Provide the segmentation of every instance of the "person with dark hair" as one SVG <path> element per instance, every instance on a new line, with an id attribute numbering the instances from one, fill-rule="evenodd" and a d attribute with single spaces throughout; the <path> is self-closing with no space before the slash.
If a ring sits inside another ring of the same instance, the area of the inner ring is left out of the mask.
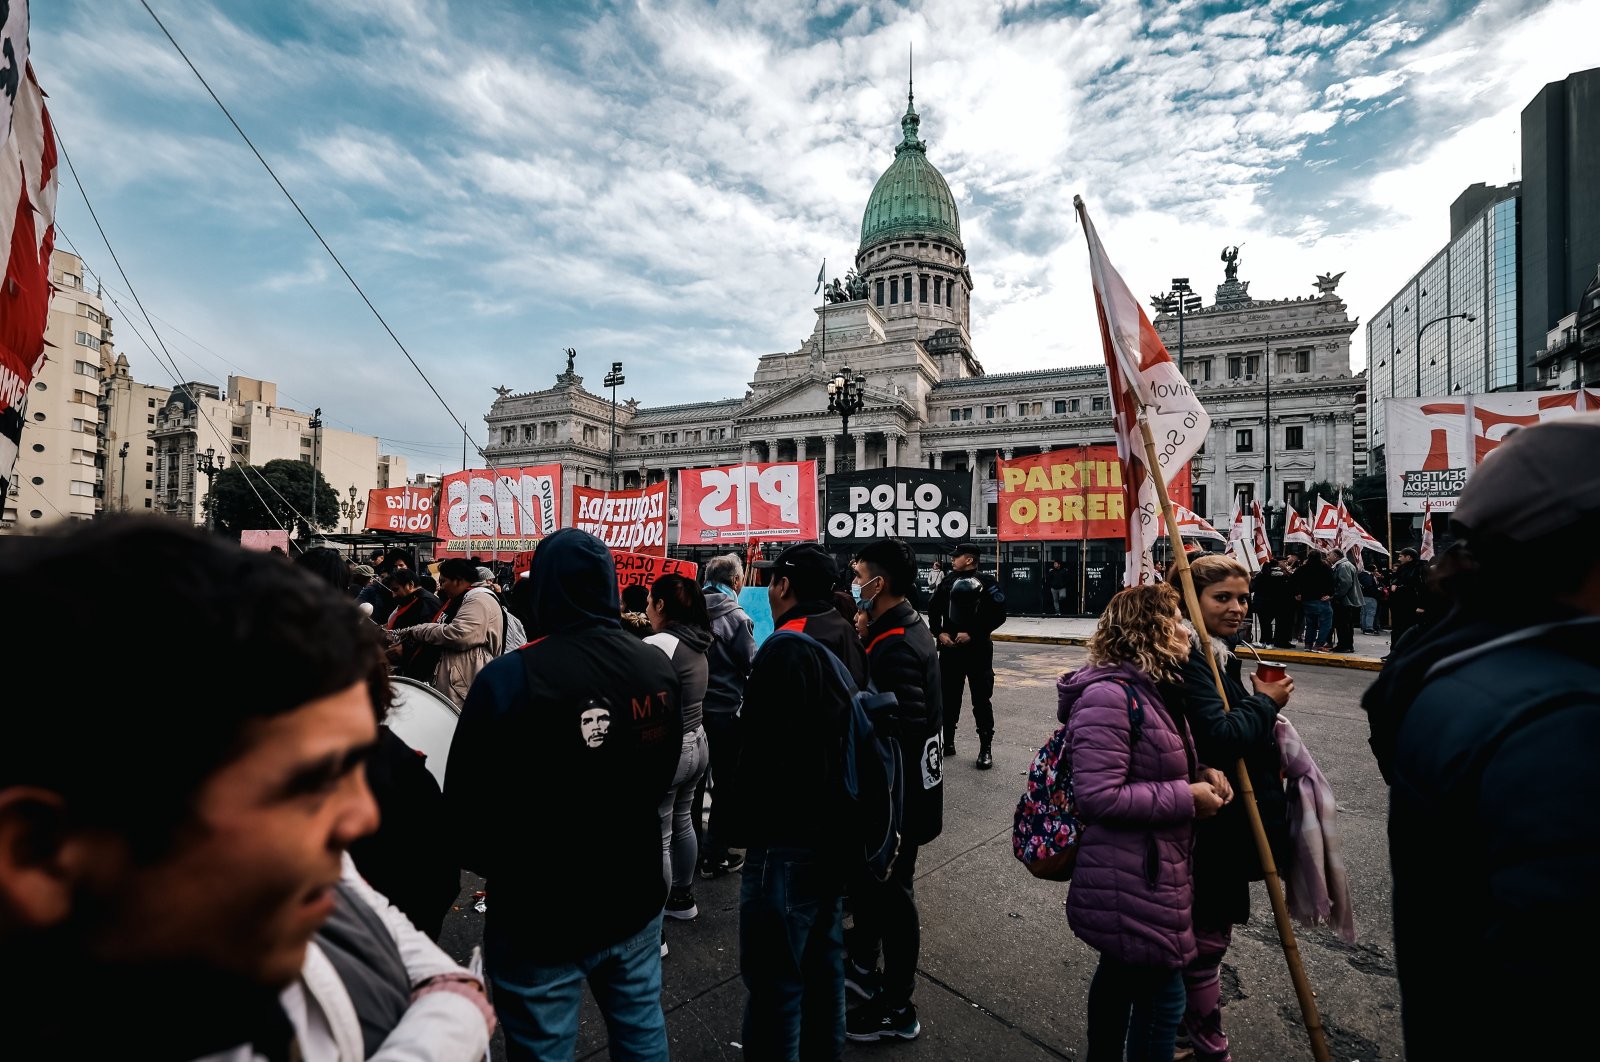
<path id="1" fill-rule="evenodd" d="M 1304 642 L 1306 652 L 1332 652 L 1333 614 L 1332 601 L 1336 586 L 1334 576 L 1320 550 L 1312 547 L 1291 579 L 1291 588 L 1296 601 L 1301 603 L 1304 620 Z"/>
<path id="2" fill-rule="evenodd" d="M 866 654 L 871 681 L 878 691 L 895 694 L 898 702 L 890 722 L 904 765 L 901 846 L 887 881 L 863 880 L 850 883 L 855 925 L 847 937 L 846 987 L 868 1002 L 847 1015 L 847 1037 L 859 1041 L 917 1038 L 921 1029 L 912 997 L 920 945 L 919 915 L 913 888 L 918 850 L 938 837 L 942 829 L 943 794 L 940 737 L 943 719 L 938 651 L 930 630 L 909 600 L 916 578 L 916 558 L 906 543 L 891 539 L 868 544 L 857 557 L 855 584 L 859 590 L 861 614 L 867 619 Z M 877 969 L 880 950 L 883 958 L 882 975 Z"/>
<path id="3" fill-rule="evenodd" d="M 313 574 L 343 593 L 349 594 L 350 588 L 350 569 L 337 550 L 326 547 L 316 547 L 303 551 L 295 560 L 296 566 Z"/>
<path id="4" fill-rule="evenodd" d="M 737 553 L 714 557 L 704 566 L 703 589 L 713 640 L 707 651 L 708 681 L 702 716 L 710 752 L 710 765 L 696 791 L 691 817 L 697 830 L 705 823 L 700 846 L 700 873 L 703 878 L 717 878 L 741 869 L 744 857 L 726 844 L 727 824 L 735 796 L 732 776 L 739 743 L 739 711 L 742 705 L 745 684 L 755 652 L 754 623 L 739 603 L 738 596 L 744 584 L 745 566 Z M 707 791 L 714 796 L 709 815 L 704 812 Z"/>
<path id="5" fill-rule="evenodd" d="M 695 792 L 709 764 L 709 750 L 702 718 L 709 669 L 706 653 L 713 640 L 705 599 L 694 579 L 669 573 L 658 578 L 650 587 L 648 613 L 654 633 L 644 640 L 667 654 L 679 679 L 683 736 L 676 775 L 660 806 L 663 873 L 670 887 L 664 914 L 669 918 L 688 921 L 698 915 L 692 889 L 698 854 L 698 840 L 691 813 Z"/>
<path id="6" fill-rule="evenodd" d="M 994 577 L 979 570 L 980 549 L 970 542 L 954 548 L 950 575 L 940 582 L 929 604 L 929 625 L 939 647 L 941 660 L 944 747 L 942 756 L 947 759 L 955 754 L 955 741 L 964 685 L 971 687 L 973 717 L 980 744 L 976 767 L 985 770 L 993 767 L 991 747 L 994 729 L 993 697 L 994 681 L 992 632 L 1006 621 L 1005 596 Z"/>
<path id="7" fill-rule="evenodd" d="M 484 666 L 469 694 L 450 750 L 445 791 L 446 807 L 457 826 L 462 865 L 485 878 L 491 897 L 484 934 L 486 963 L 510 1061 L 573 1058 L 584 982 L 588 981 L 606 1023 L 612 1058 L 665 1060 L 669 1051 L 661 997 L 661 917 L 667 889 L 662 873 L 659 805 L 674 777 L 682 742 L 679 683 L 668 656 L 622 631 L 616 571 L 610 551 L 601 540 L 579 529 L 562 529 L 542 540 L 531 574 L 534 625 L 529 644 Z M 598 872 L 572 873 L 599 861 Z"/>
<path id="8" fill-rule="evenodd" d="M 389 696 L 378 627 L 362 622 L 350 599 L 305 571 L 163 518 L 119 518 L 72 526 L 54 534 L 0 539 L 0 585 L 30 603 L 26 623 L 32 629 L 70 629 L 98 571 L 148 569 L 164 573 L 161 594 L 100 596 L 96 620 L 117 633 L 99 648 L 95 666 L 74 673 L 72 710 L 49 710 L 62 699 L 61 674 L 44 666 L 12 667 L 5 680 L 5 739 L 0 744 L 0 993 L 6 1001 L 6 1051 L 16 1058 L 77 1057 L 198 1057 L 254 1042 L 287 1056 L 295 1031 L 279 1006 L 278 993 L 298 979 L 312 939 L 335 906 L 344 850 L 378 824 L 363 769 Z M 184 646 L 185 689 L 153 712 L 128 710 L 128 689 L 154 689 L 168 680 L 174 643 Z"/>
<path id="9" fill-rule="evenodd" d="M 479 567 L 468 560 L 453 557 L 439 564 L 439 581 L 446 603 L 435 619 L 397 629 L 404 646 L 422 645 L 440 647 L 437 663 L 427 681 L 458 706 L 462 705 L 475 678 L 485 665 L 500 654 L 505 625 L 497 595 L 480 578 Z"/>
<path id="10" fill-rule="evenodd" d="M 367 614 L 375 622 L 383 626 L 395 606 L 395 598 L 384 577 L 387 573 L 381 573 L 367 565 L 359 565 L 352 569 L 352 575 L 364 578 L 365 583 L 358 588 L 354 587 L 358 608 L 369 604 L 372 610 Z"/>
<path id="11" fill-rule="evenodd" d="M 1071 573 L 1060 560 L 1054 560 L 1046 576 L 1046 585 L 1048 593 L 1048 602 L 1054 615 L 1059 618 L 1065 616 L 1065 607 L 1071 587 Z"/>
<path id="12" fill-rule="evenodd" d="M 1391 620 L 1391 656 L 1401 650 L 1404 636 L 1423 619 L 1426 609 L 1423 586 L 1428 570 L 1427 563 L 1420 560 L 1416 548 L 1408 546 L 1397 550 L 1389 597 Z"/>
<path id="13" fill-rule="evenodd" d="M 1600 556 L 1592 546 L 1600 529 L 1600 414 L 1579 414 L 1521 429 L 1484 457 L 1468 479 L 1451 520 L 1458 542 L 1435 562 L 1434 582 L 1454 606 L 1448 616 L 1404 643 L 1363 699 L 1377 761 L 1390 788 L 1388 833 L 1393 885 L 1395 947 L 1406 1052 L 1412 1058 L 1556 1058 L 1587 1040 L 1594 981 L 1584 964 L 1600 947 L 1600 818 L 1600 774 L 1594 767 L 1600 746 Z"/>
<path id="14" fill-rule="evenodd" d="M 832 652 L 850 673 L 859 689 L 866 681 L 865 659 L 852 627 L 831 603 L 838 570 L 832 555 L 816 544 L 791 545 L 772 562 L 759 562 L 770 577 L 767 593 L 776 630 L 800 631 L 822 644 L 820 649 L 797 639 L 773 639 L 757 655 L 745 689 L 741 746 L 735 770 L 735 841 L 747 845 L 740 897 L 740 971 L 748 992 L 742 1038 L 747 1059 L 839 1058 L 845 1035 L 842 899 L 845 883 L 834 817 L 847 706 L 836 692 L 835 668 L 822 654 Z"/>
<path id="15" fill-rule="evenodd" d="M 1267 561 L 1251 582 L 1252 610 L 1260 621 L 1260 640 L 1263 645 L 1269 644 L 1276 648 L 1291 648 L 1293 639 L 1292 620 L 1294 601 L 1290 590 L 1291 569 L 1277 557 Z"/>

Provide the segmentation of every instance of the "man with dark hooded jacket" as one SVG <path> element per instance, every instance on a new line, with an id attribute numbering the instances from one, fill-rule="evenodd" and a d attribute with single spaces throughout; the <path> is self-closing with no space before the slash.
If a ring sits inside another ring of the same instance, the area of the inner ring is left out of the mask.
<path id="1" fill-rule="evenodd" d="M 711 769 L 703 776 L 694 804 L 694 821 L 699 826 L 707 787 L 714 788 L 712 807 L 701 846 L 700 875 L 713 879 L 741 869 L 743 856 L 730 851 L 727 839 L 730 816 L 737 798 L 733 785 L 734 765 L 738 757 L 740 730 L 739 712 L 743 703 L 745 685 L 755 653 L 752 620 L 737 601 L 744 582 L 744 566 L 737 553 L 714 557 L 706 563 L 703 587 L 714 640 L 707 652 L 708 676 L 703 722 L 711 752 Z"/>
<path id="2" fill-rule="evenodd" d="M 622 630 L 616 575 L 610 552 L 598 538 L 578 529 L 564 529 L 543 540 L 529 577 L 535 623 L 528 646 L 487 663 L 468 694 L 450 752 L 445 791 L 447 808 L 459 831 L 462 865 L 484 877 L 491 897 L 485 932 L 486 964 L 511 1060 L 572 1058 L 578 1029 L 582 982 L 589 980 L 610 1032 L 612 1058 L 667 1059 L 667 1041 L 661 1005 L 661 918 L 667 890 L 662 874 L 658 806 L 674 777 L 681 745 L 679 681 L 667 656 Z M 573 873 L 571 867 L 593 863 L 593 872 Z"/>
<path id="3" fill-rule="evenodd" d="M 885 540 L 866 546 L 857 557 L 856 582 L 861 592 L 861 609 L 868 621 L 866 636 L 867 665 L 876 690 L 896 695 L 898 704 L 889 723 L 900 747 L 903 769 L 901 845 L 888 881 L 863 880 L 852 883 L 854 927 L 848 938 L 847 986 L 868 1001 L 847 1016 L 847 1034 L 850 1040 L 915 1039 L 921 1031 L 912 996 L 920 944 L 919 915 L 913 889 L 918 848 L 934 840 L 942 830 L 941 730 L 943 721 L 939 656 L 933 636 L 908 598 L 915 582 L 916 558 L 903 541 Z M 884 965 L 881 977 L 876 969 L 881 945 Z"/>
<path id="4" fill-rule="evenodd" d="M 1467 483 L 1451 521 L 1460 541 L 1437 562 L 1439 580 L 1456 607 L 1445 619 L 1409 639 L 1364 698 L 1379 765 L 1391 786 L 1389 820 L 1396 955 L 1406 1049 L 1411 1058 L 1554 1058 L 1570 1055 L 1591 1036 L 1587 1020 L 1596 982 L 1589 965 L 1600 946 L 1600 815 L 1600 773 L 1593 768 L 1600 751 L 1600 559 L 1591 546 L 1600 530 L 1600 415 L 1579 415 L 1523 429 L 1487 455 Z"/>
<path id="5" fill-rule="evenodd" d="M 737 839 L 747 847 L 740 899 L 740 971 L 748 991 L 742 1037 L 746 1059 L 839 1058 L 845 1035 L 842 907 L 845 872 L 837 845 L 841 747 L 848 707 L 837 692 L 833 666 L 820 651 L 798 639 L 778 639 L 759 652 L 746 685 L 735 790 L 746 797 L 736 804 Z M 776 631 L 795 630 L 810 636 L 843 662 L 859 688 L 866 682 L 865 658 L 853 627 L 838 613 L 831 598 L 838 571 L 832 556 L 815 544 L 798 544 L 762 565 L 769 573 L 768 595 Z"/>

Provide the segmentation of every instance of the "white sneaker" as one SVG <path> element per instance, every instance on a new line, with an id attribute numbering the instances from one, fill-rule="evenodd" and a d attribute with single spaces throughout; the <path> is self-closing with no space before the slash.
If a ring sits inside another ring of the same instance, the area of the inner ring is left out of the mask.
<path id="1" fill-rule="evenodd" d="M 664 941 L 662 941 L 660 949 L 660 957 L 664 959 L 668 956 L 669 952 L 668 944 Z"/>

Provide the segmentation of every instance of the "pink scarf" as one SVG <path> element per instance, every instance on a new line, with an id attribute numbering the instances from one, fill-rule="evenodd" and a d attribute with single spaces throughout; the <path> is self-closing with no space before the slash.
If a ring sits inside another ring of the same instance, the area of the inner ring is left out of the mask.
<path id="1" fill-rule="evenodd" d="M 1300 735 L 1285 716 L 1277 718 L 1275 736 L 1287 782 L 1288 823 L 1293 856 L 1284 878 L 1287 905 L 1291 916 L 1304 925 L 1330 925 L 1346 943 L 1355 943 L 1356 933 L 1348 882 L 1342 857 L 1335 799 L 1328 782 L 1311 757 Z"/>

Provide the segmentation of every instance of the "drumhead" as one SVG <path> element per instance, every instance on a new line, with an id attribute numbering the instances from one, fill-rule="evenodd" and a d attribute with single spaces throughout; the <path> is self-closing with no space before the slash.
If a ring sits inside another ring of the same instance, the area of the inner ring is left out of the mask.
<path id="1" fill-rule="evenodd" d="M 436 690 L 421 681 L 395 675 L 391 680 L 393 692 L 393 705 L 385 722 L 397 736 L 426 757 L 426 766 L 442 788 L 451 744 L 460 713 L 456 706 Z"/>

